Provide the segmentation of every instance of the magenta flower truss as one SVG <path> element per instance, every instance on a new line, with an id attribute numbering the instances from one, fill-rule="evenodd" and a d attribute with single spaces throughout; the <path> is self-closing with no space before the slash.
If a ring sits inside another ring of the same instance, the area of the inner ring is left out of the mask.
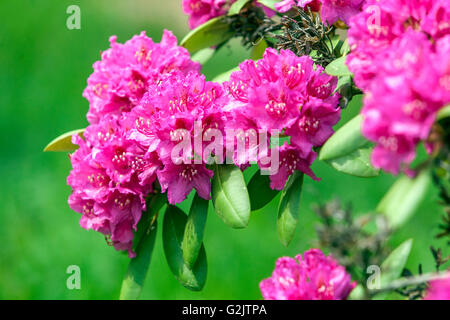
<path id="1" fill-rule="evenodd" d="M 430 282 L 430 286 L 424 299 L 427 300 L 450 300 L 450 276 L 448 277 L 443 279 L 435 280 Z"/>
<path id="2" fill-rule="evenodd" d="M 285 0 L 274 5 L 279 12 L 288 12 L 294 5 L 303 8 L 310 8 L 311 11 L 320 12 L 322 21 L 331 25 L 340 20 L 348 24 L 350 18 L 359 13 L 365 0 L 296 0 Z"/>
<path id="3" fill-rule="evenodd" d="M 300 254 L 294 258 L 284 257 L 278 259 L 272 277 L 261 281 L 260 287 L 264 300 L 345 300 L 356 285 L 356 282 L 351 282 L 351 277 L 341 265 L 331 257 L 327 257 L 318 249 L 310 249 L 304 253 L 303 258 Z"/>
<path id="4" fill-rule="evenodd" d="M 170 32 L 165 31 L 160 45 L 155 43 L 143 33 L 122 45 L 117 43 L 115 37 L 111 37 L 111 48 L 102 54 L 102 60 L 94 63 L 94 72 L 89 78 L 84 95 L 90 102 L 88 117 L 90 124 L 84 133 L 84 140 L 77 136 L 73 136 L 73 143 L 79 145 L 79 149 L 70 156 L 73 168 L 67 180 L 73 191 L 68 203 L 72 209 L 82 214 L 80 223 L 83 228 L 96 230 L 104 234 L 112 245 L 118 250 L 128 250 L 130 257 L 134 256 L 132 249 L 134 233 L 142 211 L 146 209 L 145 199 L 149 193 L 153 191 L 153 184 L 159 176 L 164 190 L 169 188 L 169 193 L 177 193 L 176 183 L 170 180 L 168 172 L 175 169 L 164 167 L 163 146 L 156 150 L 160 142 L 159 138 L 184 121 L 190 125 L 194 119 L 186 116 L 186 112 L 175 113 L 169 110 L 179 110 L 182 104 L 182 99 L 186 98 L 182 78 L 190 74 L 188 81 L 192 81 L 192 91 L 198 93 L 196 103 L 202 101 L 202 107 L 212 100 L 217 86 L 206 85 L 204 79 L 199 76 L 200 65 L 190 60 L 189 54 L 184 48 L 178 47 L 176 38 Z M 192 185 L 204 197 L 209 196 L 209 171 L 198 169 L 198 176 L 207 175 L 208 180 L 193 179 Z M 163 96 L 159 96 L 160 101 L 155 100 L 163 84 L 169 87 L 164 93 L 176 95 L 177 89 L 180 94 L 179 105 L 168 108 L 176 100 L 164 101 Z M 160 117 L 163 122 L 151 127 L 148 121 L 159 120 L 154 117 L 146 117 L 162 110 Z M 149 100 L 159 104 L 159 109 L 146 108 Z M 179 202 L 183 198 L 179 195 L 175 198 Z M 135 110 L 141 110 L 141 115 Z M 172 114 L 176 119 L 172 121 Z"/>
<path id="5" fill-rule="evenodd" d="M 151 81 L 156 82 L 163 74 L 175 71 L 186 73 L 190 71 L 195 71 L 199 72 L 201 68 L 200 64 L 191 61 L 187 50 L 177 45 L 177 40 L 170 31 L 165 31 L 160 44 L 154 43 L 152 39 L 147 37 L 144 31 L 124 44 L 116 43 L 116 36 L 110 37 L 111 48 L 102 53 L 102 60 L 94 63 L 94 73 L 88 78 L 88 85 L 83 94 L 90 104 L 90 108 L 87 116 L 90 123 L 96 123 L 107 114 L 120 114 L 128 112 L 138 104 L 146 90 L 147 83 Z"/>
<path id="6" fill-rule="evenodd" d="M 183 0 L 182 4 L 184 13 L 189 16 L 189 28 L 193 29 L 211 19 L 224 14 L 227 12 L 231 4 L 237 0 Z"/>
<path id="7" fill-rule="evenodd" d="M 415 159 L 417 143 L 426 141 L 438 111 L 450 102 L 450 27 L 449 22 L 450 9 L 447 1 L 432 1 L 394 0 L 392 1 L 368 1 L 364 11 L 351 20 L 349 32 L 349 41 L 352 51 L 348 58 L 347 63 L 350 69 L 355 75 L 355 83 L 365 91 L 363 114 L 363 134 L 377 144 L 372 156 L 373 165 L 395 174 L 402 170 L 408 171 L 408 165 Z M 432 151 L 432 146 L 427 144 L 428 151 Z"/>
<path id="8" fill-rule="evenodd" d="M 275 174 L 271 175 L 272 188 L 281 190 L 290 174 L 295 170 L 299 170 L 317 180 L 309 167 L 317 156 L 312 147 L 321 146 L 333 133 L 332 127 L 340 120 L 340 109 L 338 105 L 339 95 L 334 92 L 337 84 L 337 78 L 325 74 L 322 67 L 316 66 L 314 70 L 312 58 L 306 56 L 298 57 L 289 50 L 282 50 L 279 54 L 275 49 L 268 48 L 265 53 L 263 59 L 259 60 L 256 65 L 253 61 L 247 60 L 240 64 L 240 70 L 233 73 L 229 82 L 225 84 L 231 94 L 231 99 L 229 107 L 233 120 L 228 123 L 227 127 L 251 129 L 255 132 L 271 132 L 275 130 L 290 136 L 290 146 L 286 145 L 280 148 L 280 170 Z M 244 165 L 244 163 L 235 160 L 236 165 Z"/>

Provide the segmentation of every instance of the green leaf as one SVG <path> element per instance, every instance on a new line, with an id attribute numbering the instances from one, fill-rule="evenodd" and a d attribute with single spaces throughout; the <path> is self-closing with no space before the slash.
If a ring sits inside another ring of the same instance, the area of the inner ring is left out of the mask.
<path id="1" fill-rule="evenodd" d="M 251 209 L 249 197 L 243 174 L 238 166 L 232 165 L 216 165 L 216 167 L 212 183 L 212 199 L 215 210 L 219 217 L 228 225 L 234 228 L 243 228 L 247 227 L 249 221 Z"/>
<path id="2" fill-rule="evenodd" d="M 280 0 L 258 0 L 258 3 L 262 4 L 269 8 L 273 10 L 277 10 L 275 8 L 275 4 L 278 2 L 280 2 Z"/>
<path id="3" fill-rule="evenodd" d="M 426 195 L 426 192 L 431 182 L 431 178 L 429 173 L 427 170 L 423 170 L 418 176 L 413 179 L 406 176 L 403 176 L 398 179 L 383 198 L 377 208 L 377 212 L 384 214 L 387 218 L 389 225 L 392 229 L 397 229 L 405 224 L 414 214 Z"/>
<path id="4" fill-rule="evenodd" d="M 203 236 L 207 218 L 208 208 L 209 201 L 202 198 L 196 194 L 195 194 L 190 210 L 189 214 L 185 228 L 184 233 L 182 244 L 182 251 L 184 260 L 190 269 L 194 266 L 201 248 L 203 240 Z"/>
<path id="5" fill-rule="evenodd" d="M 347 40 L 346 38 L 342 45 L 340 49 L 340 53 L 344 56 L 348 54 L 350 51 L 350 47 L 348 42 L 348 38 Z"/>
<path id="6" fill-rule="evenodd" d="M 360 114 L 351 120 L 335 132 L 328 140 L 321 149 L 319 157 L 320 160 L 328 160 L 338 158 L 349 154 L 358 149 L 367 145 L 370 142 L 364 138 L 361 133 L 362 117 Z"/>
<path id="7" fill-rule="evenodd" d="M 282 192 L 278 210 L 278 216 L 277 225 L 279 237 L 283 245 L 288 246 L 294 235 L 297 225 L 300 208 L 300 204 L 304 175 L 303 173 L 296 171 L 288 180 L 285 187 Z"/>
<path id="8" fill-rule="evenodd" d="M 351 292 L 348 297 L 347 300 L 363 300 L 365 296 L 364 287 L 360 284 L 358 284 Z"/>
<path id="9" fill-rule="evenodd" d="M 340 172 L 359 177 L 374 177 L 379 175 L 379 170 L 375 169 L 371 164 L 371 159 L 370 159 L 373 148 L 371 146 L 367 146 L 362 148 L 358 149 L 347 155 L 339 158 L 335 158 L 330 160 L 326 160 L 326 164 L 327 163 Z"/>
<path id="10" fill-rule="evenodd" d="M 230 8 L 228 12 L 229 17 L 230 16 L 239 14 L 242 9 L 250 0 L 237 0 Z"/>
<path id="11" fill-rule="evenodd" d="M 249 182 L 247 187 L 251 202 L 251 210 L 254 211 L 261 209 L 274 199 L 279 192 L 270 188 L 270 180 L 269 175 L 262 175 L 261 171 L 257 171 L 253 176 Z"/>
<path id="12" fill-rule="evenodd" d="M 232 73 L 239 70 L 239 67 L 236 67 L 232 69 L 221 74 L 220 74 L 217 76 L 212 80 L 213 82 L 222 83 L 226 81 L 229 81 L 230 77 Z"/>
<path id="13" fill-rule="evenodd" d="M 381 276 L 380 283 L 382 288 L 388 285 L 393 281 L 398 279 L 401 275 L 411 251 L 413 242 L 413 239 L 409 239 L 396 248 L 384 261 L 381 265 Z M 381 293 L 376 295 L 375 299 L 383 299 L 388 293 Z"/>
<path id="14" fill-rule="evenodd" d="M 319 156 L 319 160 L 325 161 L 338 171 L 352 175 L 362 177 L 373 177 L 379 175 L 379 170 L 376 170 L 371 164 L 370 157 L 372 149 L 372 144 L 362 136 L 361 132 L 362 116 L 358 115 L 343 126 L 332 136 L 330 138 L 321 149 Z"/>
<path id="15" fill-rule="evenodd" d="M 203 65 L 211 59 L 214 55 L 216 50 L 213 48 L 205 48 L 193 54 L 191 58 L 193 61 L 198 62 Z"/>
<path id="16" fill-rule="evenodd" d="M 187 288 L 194 291 L 198 291 L 202 289 L 206 280 L 207 268 L 206 253 L 203 245 L 202 245 L 196 262 L 193 268 L 190 268 L 185 262 L 183 258 L 182 247 L 182 240 L 187 220 L 187 216 L 178 208 L 170 205 L 164 217 L 163 226 L 163 245 L 166 258 L 170 269 L 180 283 Z"/>
<path id="17" fill-rule="evenodd" d="M 71 140 L 73 135 L 77 134 L 81 134 L 82 135 L 85 129 L 80 129 L 72 131 L 71 131 L 64 134 L 56 138 L 51 142 L 44 148 L 44 152 L 70 152 L 74 151 L 79 148 L 78 147 L 77 145 L 72 144 Z"/>
<path id="18" fill-rule="evenodd" d="M 440 110 L 437 115 L 437 120 L 439 121 L 446 118 L 450 117 L 450 105 L 448 105 Z"/>
<path id="19" fill-rule="evenodd" d="M 185 47 L 188 51 L 192 54 L 203 49 L 219 45 L 229 40 L 234 34 L 231 28 L 225 21 L 223 15 L 212 19 L 193 30 L 181 41 L 181 46 Z"/>
<path id="20" fill-rule="evenodd" d="M 250 58 L 255 61 L 258 60 L 262 59 L 266 49 L 268 48 L 268 44 L 267 43 L 264 39 L 260 39 L 257 43 L 252 49 Z"/>
<path id="21" fill-rule="evenodd" d="M 335 76 L 345 76 L 352 75 L 352 74 L 349 70 L 346 64 L 346 56 L 343 56 L 333 61 L 325 68 L 325 72 L 330 75 Z"/>
<path id="22" fill-rule="evenodd" d="M 146 231 L 138 245 L 136 251 L 137 256 L 130 261 L 127 271 L 122 284 L 120 295 L 120 300 L 134 300 L 138 299 L 142 290 L 153 252 L 157 230 L 157 226 L 156 224 L 152 226 L 147 225 Z"/>

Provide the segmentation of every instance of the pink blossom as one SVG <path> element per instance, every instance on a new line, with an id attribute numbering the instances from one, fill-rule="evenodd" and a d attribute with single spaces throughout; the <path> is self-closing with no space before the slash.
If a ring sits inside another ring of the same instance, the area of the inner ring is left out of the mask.
<path id="1" fill-rule="evenodd" d="M 275 4 L 275 8 L 280 12 L 287 12 L 294 6 L 302 8 L 310 8 L 311 11 L 320 12 L 322 21 L 323 21 L 331 25 L 340 20 L 348 24 L 350 18 L 359 13 L 365 0 L 285 0 Z"/>
<path id="2" fill-rule="evenodd" d="M 124 44 L 117 43 L 115 35 L 109 39 L 111 48 L 102 53 L 102 60 L 94 63 L 94 73 L 88 78 L 88 85 L 83 94 L 90 104 L 90 108 L 87 116 L 90 123 L 97 123 L 99 119 L 108 114 L 115 114 L 119 115 L 124 112 L 128 112 L 136 106 L 146 91 L 148 82 L 158 81 L 161 75 L 174 71 L 186 73 L 190 71 L 200 71 L 200 65 L 190 60 L 190 56 L 186 49 L 177 46 L 177 38 L 169 31 L 164 31 L 161 43 L 154 43 L 152 39 L 147 37 L 144 32 L 135 36 Z"/>
<path id="3" fill-rule="evenodd" d="M 210 196 L 211 184 L 210 180 L 214 172 L 206 168 L 204 164 L 200 165 L 190 164 L 184 164 L 176 165 L 170 159 L 164 163 L 164 169 L 158 171 L 158 179 L 161 185 L 162 192 L 168 191 L 168 198 L 170 203 L 174 204 L 182 202 L 193 189 L 195 189 L 200 197 L 209 200 Z"/>
<path id="4" fill-rule="evenodd" d="M 193 188 L 205 199 L 209 199 L 211 171 L 206 169 L 205 165 L 207 160 L 203 156 L 203 151 L 208 143 L 201 138 L 212 129 L 217 129 L 224 136 L 225 115 L 222 110 L 224 105 L 228 104 L 228 98 L 221 86 L 215 83 L 205 81 L 205 77 L 195 72 L 185 75 L 176 72 L 162 77 L 160 81 L 149 86 L 148 90 L 141 101 L 141 104 L 126 116 L 127 122 L 131 124 L 127 137 L 135 142 L 147 154 L 156 154 L 162 165 L 157 174 L 163 192 L 168 191 L 168 200 L 172 205 L 183 201 Z M 174 153 L 174 147 L 186 141 L 186 148 L 182 150 L 178 154 Z M 196 148 L 194 139 L 200 140 L 200 145 Z M 221 145 L 225 145 L 222 140 Z M 196 128 L 197 123 L 200 127 Z"/>
<path id="5" fill-rule="evenodd" d="M 331 257 L 327 257 L 318 249 L 310 249 L 304 253 L 303 258 L 300 254 L 294 258 L 284 257 L 278 259 L 272 277 L 261 281 L 260 287 L 264 300 L 345 300 L 356 285 L 356 282 L 351 282 L 351 277 L 341 265 Z"/>
<path id="6" fill-rule="evenodd" d="M 143 190 L 133 190 L 132 183 L 119 184 L 115 184 L 105 168 L 100 165 L 94 158 L 90 142 L 86 142 L 78 136 L 74 136 L 73 141 L 81 147 L 70 157 L 73 167 L 73 169 L 67 180 L 68 184 L 73 188 L 73 192 L 69 198 L 69 205 L 73 210 L 82 214 L 80 225 L 86 229 L 91 229 L 101 232 L 111 240 L 112 245 L 118 250 L 128 250 L 130 257 L 136 256 L 132 251 L 132 246 L 133 232 L 136 228 L 142 212 L 145 208 L 145 202 L 142 194 Z"/>
<path id="7" fill-rule="evenodd" d="M 340 110 L 338 106 L 339 95 L 335 91 L 337 79 L 323 73 L 323 68 L 317 67 L 314 71 L 312 59 L 308 56 L 298 57 L 289 50 L 283 50 L 279 53 L 273 49 L 269 48 L 255 66 L 255 61 L 247 60 L 240 64 L 240 70 L 233 73 L 226 85 L 232 98 L 229 104 L 230 113 L 233 119 L 227 123 L 227 128 L 242 128 L 257 133 L 261 131 L 267 132 L 270 136 L 272 130 L 282 132 L 291 137 L 291 147 L 283 147 L 279 150 L 290 150 L 289 153 L 295 154 L 296 164 L 295 168 L 315 178 L 314 174 L 309 168 L 316 156 L 312 149 L 323 144 L 333 132 L 332 128 L 340 118 Z M 277 176 L 272 177 L 272 187 L 278 189 L 282 188 L 282 184 L 293 171 L 284 167 Z M 234 162 L 240 166 L 245 165 L 241 158 Z"/>
<path id="8" fill-rule="evenodd" d="M 272 189 L 277 190 L 283 190 L 284 187 L 289 177 L 297 170 L 302 172 L 308 175 L 313 179 L 317 181 L 320 180 L 315 176 L 310 167 L 318 155 L 311 148 L 307 149 L 306 153 L 297 147 L 290 145 L 285 142 L 282 146 L 278 148 L 279 156 L 279 167 L 278 172 L 270 175 L 271 184 L 270 185 Z M 261 169 L 265 169 L 265 166 L 260 164 Z"/>
<path id="9" fill-rule="evenodd" d="M 228 10 L 231 4 L 237 0 L 183 0 L 182 4 L 184 13 L 189 15 L 189 28 L 193 29 L 215 17 L 225 14 Z"/>
<path id="10" fill-rule="evenodd" d="M 347 60 L 347 63 L 350 69 L 355 75 L 355 82 L 360 88 L 365 89 L 377 73 L 377 61 L 381 61 L 380 57 L 385 52 L 390 50 L 393 41 L 398 38 L 403 36 L 407 30 L 412 29 L 418 32 L 425 32 L 433 37 L 435 41 L 448 34 L 450 30 L 448 20 L 450 13 L 450 8 L 447 0 L 428 0 L 424 1 L 408 0 L 366 0 L 364 7 L 362 12 L 352 18 L 349 24 L 350 28 L 348 32 L 349 42 L 352 51 Z"/>
<path id="11" fill-rule="evenodd" d="M 363 4 L 365 0 L 322 0 L 321 15 L 322 20 L 330 25 L 333 24 L 339 20 L 343 20 L 347 25 L 351 17 L 359 13 Z"/>
<path id="12" fill-rule="evenodd" d="M 427 300 L 450 300 L 450 276 L 443 279 L 435 280 L 430 282 L 430 286 L 424 299 Z"/>
<path id="13" fill-rule="evenodd" d="M 450 65 L 448 57 L 450 52 L 450 31 L 446 17 L 450 11 L 443 1 L 417 1 L 409 0 L 379 1 L 369 0 L 363 11 L 351 20 L 349 32 L 349 41 L 352 51 L 347 60 L 350 70 L 355 73 L 355 82 L 365 93 L 363 112 L 364 118 L 362 131 L 365 136 L 377 144 L 371 157 L 374 166 L 396 174 L 402 171 L 409 171 L 408 166 L 415 159 L 417 145 L 422 141 L 426 141 L 438 111 L 450 102 Z M 427 144 L 428 151 L 432 151 L 432 146 Z"/>
<path id="14" fill-rule="evenodd" d="M 285 0 L 275 4 L 275 9 L 282 13 L 289 11 L 293 6 L 297 6 L 301 8 L 310 8 L 312 11 L 317 12 L 320 10 L 321 0 Z"/>

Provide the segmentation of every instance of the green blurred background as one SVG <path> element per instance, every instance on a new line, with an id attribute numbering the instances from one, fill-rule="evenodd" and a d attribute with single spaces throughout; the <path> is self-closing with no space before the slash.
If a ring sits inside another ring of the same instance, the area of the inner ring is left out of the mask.
<path id="1" fill-rule="evenodd" d="M 66 153 L 42 153 L 43 147 L 56 136 L 67 131 L 86 126 L 87 101 L 81 96 L 94 61 L 99 59 L 101 50 L 107 49 L 109 36 L 117 34 L 119 42 L 123 42 L 143 30 L 159 42 L 163 28 L 173 30 L 180 40 L 188 31 L 187 20 L 181 9 L 181 0 L 97 0 L 93 1 L 1 0 L 0 5 L 0 192 L 0 299 L 116 299 L 119 294 L 121 279 L 127 267 L 128 257 L 107 246 L 102 235 L 92 231 L 86 231 L 79 226 L 79 214 L 71 211 L 66 202 L 71 190 L 65 183 L 71 166 Z M 294 255 L 310 248 L 315 236 L 316 217 L 312 210 L 312 205 L 338 198 L 345 202 L 351 202 L 356 212 L 365 213 L 372 211 L 395 178 L 385 175 L 372 179 L 362 179 L 340 174 L 323 164 L 314 165 L 317 176 L 324 178 L 319 183 L 306 178 L 300 224 L 294 240 L 288 250 L 279 243 L 276 231 L 276 200 L 263 210 L 253 213 L 249 227 L 244 230 L 233 230 L 224 225 L 214 213 L 210 212 L 205 238 L 205 245 L 208 255 L 208 279 L 203 292 L 191 292 L 181 286 L 170 272 L 163 253 L 160 232 L 142 297 L 149 299 L 261 299 L 258 282 L 271 274 L 276 258 L 285 255 Z M 390 243 L 393 247 L 412 236 L 415 244 L 407 266 L 415 271 L 420 262 L 426 271 L 433 271 L 434 265 L 428 246 L 432 245 L 444 247 L 444 243 L 434 240 L 441 214 L 436 190 L 430 188 L 425 200 L 412 220 L 392 237 Z M 225 47 L 203 68 L 208 79 L 235 66 L 249 55 L 236 41 Z M 81 269 L 81 290 L 67 290 L 66 285 L 66 267 L 77 264 Z M 75 3 L 81 7 L 81 30 L 66 29 L 67 7 Z M 359 111 L 357 103 L 344 112 L 347 118 Z"/>

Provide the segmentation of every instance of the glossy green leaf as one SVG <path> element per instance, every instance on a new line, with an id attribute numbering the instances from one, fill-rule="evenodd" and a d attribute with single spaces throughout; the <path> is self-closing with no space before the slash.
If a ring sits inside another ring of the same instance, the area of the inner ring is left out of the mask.
<path id="1" fill-rule="evenodd" d="M 345 76 L 352 75 L 346 64 L 346 56 L 343 56 L 333 61 L 329 64 L 327 66 L 325 69 L 325 72 L 330 75 L 335 76 Z"/>
<path id="2" fill-rule="evenodd" d="M 350 51 L 350 47 L 348 42 L 348 38 L 347 40 L 346 38 L 342 45 L 340 49 L 340 53 L 344 56 L 348 54 Z"/>
<path id="3" fill-rule="evenodd" d="M 423 170 L 418 176 L 413 179 L 406 176 L 403 176 L 398 179 L 383 198 L 377 208 L 377 212 L 384 214 L 387 217 L 389 225 L 392 229 L 397 229 L 405 224 L 414 214 L 426 195 L 426 192 L 431 183 L 431 176 L 427 170 Z"/>
<path id="4" fill-rule="evenodd" d="M 371 164 L 370 157 L 372 150 L 371 143 L 362 136 L 361 131 L 362 118 L 359 114 L 343 126 L 332 136 L 330 138 L 321 149 L 319 156 L 319 159 L 325 161 L 334 168 L 339 171 L 348 174 L 361 177 L 373 177 L 379 175 L 379 170 L 376 170 Z"/>
<path id="5" fill-rule="evenodd" d="M 413 239 L 409 239 L 396 248 L 385 260 L 381 265 L 381 276 L 380 283 L 382 288 L 388 285 L 393 281 L 398 279 L 401 275 L 403 270 L 404 269 L 412 248 Z M 376 295 L 375 299 L 383 299 L 388 293 L 381 293 Z"/>
<path id="6" fill-rule="evenodd" d="M 267 42 L 263 39 L 260 39 L 256 44 L 251 50 L 251 54 L 250 58 L 255 61 L 258 60 L 262 59 L 263 56 L 268 46 Z"/>
<path id="7" fill-rule="evenodd" d="M 232 73 L 239 70 L 239 67 L 236 67 L 230 70 L 220 74 L 217 76 L 212 80 L 213 82 L 222 83 L 228 81 L 229 81 L 230 77 Z"/>
<path id="8" fill-rule="evenodd" d="M 250 0 L 237 0 L 237 1 L 233 3 L 228 12 L 229 17 L 230 16 L 234 15 L 239 14 L 242 9 Z"/>
<path id="9" fill-rule="evenodd" d="M 70 152 L 74 151 L 79 148 L 78 147 L 77 145 L 72 144 L 71 140 L 73 135 L 77 134 L 81 134 L 82 135 L 85 129 L 80 129 L 72 131 L 71 131 L 64 134 L 56 138 L 51 142 L 44 148 L 44 152 Z"/>
<path id="10" fill-rule="evenodd" d="M 185 228 L 182 243 L 182 251 L 184 260 L 189 268 L 193 268 L 197 259 L 199 253 L 202 245 L 204 232 L 205 227 L 207 218 L 208 208 L 209 201 L 202 198 L 196 194 L 195 194 L 190 210 L 189 214 Z"/>
<path id="11" fill-rule="evenodd" d="M 283 245 L 288 246 L 294 236 L 298 221 L 298 217 L 300 209 L 300 203 L 304 178 L 304 174 L 298 171 L 296 171 L 288 180 L 282 192 L 278 210 L 278 216 L 277 225 L 279 237 Z"/>
<path id="12" fill-rule="evenodd" d="M 437 120 L 439 121 L 446 118 L 450 117 L 450 105 L 443 108 L 438 112 L 437 116 Z"/>
<path id="13" fill-rule="evenodd" d="M 275 4 L 278 2 L 280 2 L 280 0 L 258 0 L 258 3 L 262 4 L 269 8 L 273 10 L 277 10 L 275 8 Z"/>
<path id="14" fill-rule="evenodd" d="M 156 224 L 152 226 L 148 225 L 145 233 L 142 237 L 136 250 L 136 258 L 131 259 L 125 276 L 123 280 L 120 295 L 120 300 L 134 300 L 138 299 L 141 293 L 150 263 L 154 247 L 157 230 L 157 226 Z"/>
<path id="15" fill-rule="evenodd" d="M 358 284 L 351 292 L 347 298 L 347 300 L 363 300 L 365 296 L 364 287 L 360 284 Z"/>
<path id="16" fill-rule="evenodd" d="M 206 253 L 203 245 L 202 245 L 195 264 L 192 269 L 186 264 L 183 258 L 182 245 L 183 236 L 187 220 L 187 216 L 178 208 L 174 206 L 169 206 L 164 217 L 163 226 L 163 245 L 166 258 L 170 269 L 180 283 L 187 288 L 194 291 L 198 291 L 202 289 L 206 281 L 207 269 Z"/>
<path id="17" fill-rule="evenodd" d="M 361 135 L 362 115 L 358 115 L 351 120 L 334 133 L 323 146 L 320 151 L 319 158 L 321 160 L 328 160 L 341 157 L 349 154 L 356 150 L 365 146 L 370 142 Z"/>
<path id="18" fill-rule="evenodd" d="M 208 48 L 219 45 L 229 40 L 233 36 L 233 32 L 229 25 L 224 20 L 223 15 L 212 19 L 193 30 L 181 41 L 181 46 L 185 47 L 188 51 L 192 54 L 206 48 Z"/>
<path id="19" fill-rule="evenodd" d="M 216 165 L 212 185 L 212 199 L 215 210 L 219 217 L 228 225 L 234 228 L 243 228 L 247 227 L 249 221 L 251 208 L 249 197 L 243 174 L 237 166 L 233 165 Z"/>
<path id="20" fill-rule="evenodd" d="M 205 48 L 193 54 L 191 58 L 193 61 L 198 62 L 203 65 L 211 59 L 214 55 L 216 50 L 213 48 Z"/>
<path id="21" fill-rule="evenodd" d="M 249 182 L 247 187 L 251 202 L 251 210 L 253 211 L 258 210 L 264 207 L 276 197 L 279 192 L 270 188 L 270 180 L 269 175 L 262 175 L 260 171 L 257 171 L 253 176 Z"/>
<path id="22" fill-rule="evenodd" d="M 326 164 L 327 163 L 340 172 L 359 177 L 374 177 L 379 175 L 379 170 L 375 169 L 371 163 L 371 154 L 373 149 L 370 145 L 362 148 L 358 149 L 347 155 L 339 158 L 335 158 L 330 160 L 326 160 Z"/>

